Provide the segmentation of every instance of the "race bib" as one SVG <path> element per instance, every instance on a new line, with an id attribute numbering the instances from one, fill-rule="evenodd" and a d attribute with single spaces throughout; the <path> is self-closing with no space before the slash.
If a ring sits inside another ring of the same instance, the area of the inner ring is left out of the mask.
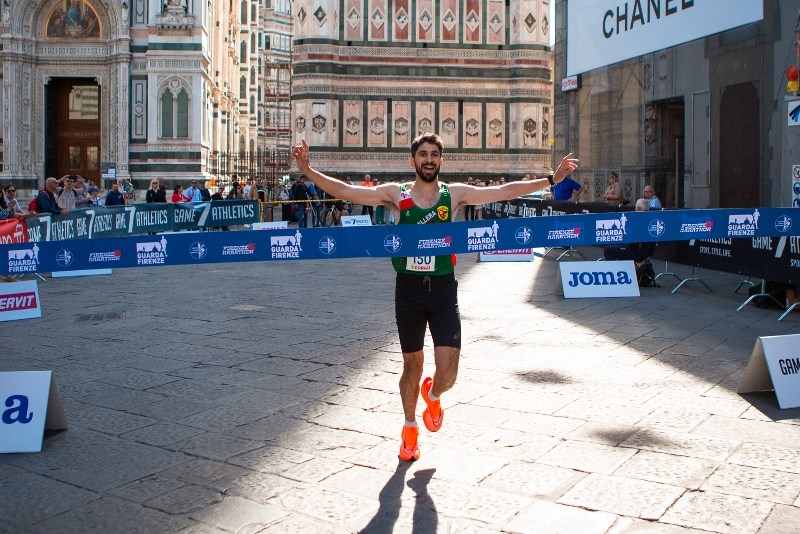
<path id="1" fill-rule="evenodd" d="M 436 256 L 418 256 L 416 257 L 407 257 L 407 265 L 406 269 L 409 271 L 420 272 L 435 272 L 435 264 Z"/>

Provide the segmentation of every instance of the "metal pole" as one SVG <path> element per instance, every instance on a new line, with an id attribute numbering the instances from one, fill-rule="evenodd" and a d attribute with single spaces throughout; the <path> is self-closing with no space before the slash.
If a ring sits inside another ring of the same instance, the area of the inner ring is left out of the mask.
<path id="1" fill-rule="evenodd" d="M 678 196 L 679 194 L 679 150 L 679 139 L 677 136 L 675 139 L 675 204 L 674 208 L 679 208 L 680 204 Z"/>

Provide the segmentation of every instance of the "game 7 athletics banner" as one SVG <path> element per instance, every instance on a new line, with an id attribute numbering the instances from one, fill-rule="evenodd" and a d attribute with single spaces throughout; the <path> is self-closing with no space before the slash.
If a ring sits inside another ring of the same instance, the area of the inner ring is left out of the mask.
<path id="1" fill-rule="evenodd" d="M 28 220 L 27 240 L 37 242 L 124 236 L 169 231 L 214 228 L 259 222 L 259 204 L 257 200 L 225 200 L 221 201 L 194 203 L 165 203 L 135 204 L 127 206 L 97 207 L 75 210 L 65 215 L 44 215 Z"/>
<path id="2" fill-rule="evenodd" d="M 0 273 L 46 272 L 106 268 L 248 261 L 278 261 L 312 259 L 370 257 L 422 257 L 552 246 L 581 246 L 653 241 L 678 241 L 738 238 L 761 239 L 776 238 L 792 251 L 800 246 L 796 221 L 800 221 L 800 208 L 764 208 L 758 209 L 648 211 L 499 219 L 440 224 L 357 227 L 299 228 L 229 232 L 180 233 L 161 235 L 0 245 Z M 791 280 L 800 279 L 800 261 L 793 263 Z"/>

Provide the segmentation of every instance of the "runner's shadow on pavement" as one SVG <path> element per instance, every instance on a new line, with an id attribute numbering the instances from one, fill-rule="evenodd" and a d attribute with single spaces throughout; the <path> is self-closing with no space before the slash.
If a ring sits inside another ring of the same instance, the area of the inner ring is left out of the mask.
<path id="1" fill-rule="evenodd" d="M 566 384 L 574 382 L 569 376 L 554 370 L 537 370 L 533 371 L 516 373 L 518 377 L 534 384 L 544 383 L 551 384 Z"/>
<path id="2" fill-rule="evenodd" d="M 436 470 L 432 469 L 426 469 L 415 472 L 413 478 L 405 482 L 405 476 L 413 463 L 400 460 L 395 472 L 386 483 L 379 495 L 380 506 L 376 514 L 359 534 L 382 534 L 386 532 L 392 532 L 400 514 L 401 497 L 406 485 L 415 492 L 412 533 L 426 533 L 437 532 L 438 516 L 435 504 L 427 491 L 427 487 Z"/>

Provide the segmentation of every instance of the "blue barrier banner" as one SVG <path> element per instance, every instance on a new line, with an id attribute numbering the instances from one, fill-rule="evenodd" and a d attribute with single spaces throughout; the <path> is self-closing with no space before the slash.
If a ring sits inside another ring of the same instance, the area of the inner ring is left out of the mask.
<path id="1" fill-rule="evenodd" d="M 41 215 L 27 220 L 27 237 L 30 242 L 54 241 L 125 236 L 156 232 L 213 228 L 259 222 L 259 204 L 257 200 L 224 200 L 211 202 L 189 203 L 150 203 L 108 207 L 94 207 L 74 210 L 65 215 Z"/>
<path id="2" fill-rule="evenodd" d="M 800 208 L 761 208 L 751 209 L 688 210 L 608 213 L 486 220 L 443 224 L 359 227 L 297 228 L 252 231 L 184 233 L 130 237 L 0 245 L 0 274 L 147 266 L 246 261 L 274 261 L 329 258 L 430 256 L 537 247 L 603 245 L 633 242 L 706 240 L 711 239 L 783 237 L 792 251 L 799 248 Z M 800 273 L 800 260 L 795 265 Z"/>

